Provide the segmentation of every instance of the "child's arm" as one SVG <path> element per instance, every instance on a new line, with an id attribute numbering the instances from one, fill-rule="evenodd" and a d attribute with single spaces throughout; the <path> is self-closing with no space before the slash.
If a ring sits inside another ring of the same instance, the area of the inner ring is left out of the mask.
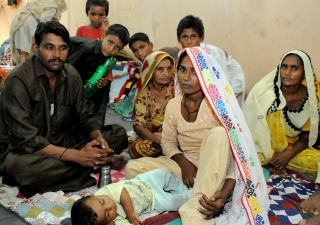
<path id="1" fill-rule="evenodd" d="M 105 17 L 102 17 L 102 27 L 104 31 L 107 31 L 109 27 L 109 22 L 107 16 L 103 16 Z"/>
<path id="2" fill-rule="evenodd" d="M 134 210 L 130 195 L 129 194 L 127 190 L 123 187 L 120 197 L 120 203 L 122 206 L 127 216 L 127 218 L 131 224 L 138 225 L 142 223 L 143 222 L 139 219 Z"/>

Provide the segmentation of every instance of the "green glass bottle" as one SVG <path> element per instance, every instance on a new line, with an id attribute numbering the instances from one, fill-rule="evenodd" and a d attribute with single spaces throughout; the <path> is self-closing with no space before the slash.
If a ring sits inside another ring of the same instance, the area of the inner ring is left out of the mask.
<path id="1" fill-rule="evenodd" d="M 95 72 L 91 77 L 91 78 L 87 80 L 84 86 L 85 94 L 85 95 L 87 99 L 93 96 L 98 89 L 97 86 L 97 79 L 100 78 L 104 77 L 110 73 L 115 65 L 117 61 L 114 57 L 111 57 L 106 59 L 105 63 L 100 65 Z"/>

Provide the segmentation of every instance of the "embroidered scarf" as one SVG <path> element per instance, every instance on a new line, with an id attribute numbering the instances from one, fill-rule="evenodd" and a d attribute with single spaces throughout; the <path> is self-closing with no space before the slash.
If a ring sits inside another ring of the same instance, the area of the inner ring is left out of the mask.
<path id="1" fill-rule="evenodd" d="M 236 164 L 236 184 L 233 195 L 231 208 L 214 220 L 218 224 L 269 224 L 268 215 L 268 211 L 269 203 L 267 187 L 259 160 L 256 152 L 251 134 L 243 115 L 241 109 L 226 77 L 223 71 L 218 63 L 211 53 L 206 50 L 198 47 L 183 49 L 180 53 L 186 52 L 193 66 L 203 93 L 213 111 L 221 122 L 222 126 L 226 129 L 232 151 Z M 175 79 L 175 95 L 181 94 L 176 74 Z"/>

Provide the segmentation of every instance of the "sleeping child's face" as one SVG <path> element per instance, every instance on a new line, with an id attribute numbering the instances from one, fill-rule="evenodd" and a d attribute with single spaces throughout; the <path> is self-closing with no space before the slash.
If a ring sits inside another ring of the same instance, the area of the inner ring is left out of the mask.
<path id="1" fill-rule="evenodd" d="M 89 198 L 86 202 L 86 205 L 92 209 L 97 215 L 97 224 L 100 225 L 105 225 L 115 219 L 117 215 L 117 205 L 115 201 L 108 196 L 104 195 L 100 196 L 93 196 Z"/>

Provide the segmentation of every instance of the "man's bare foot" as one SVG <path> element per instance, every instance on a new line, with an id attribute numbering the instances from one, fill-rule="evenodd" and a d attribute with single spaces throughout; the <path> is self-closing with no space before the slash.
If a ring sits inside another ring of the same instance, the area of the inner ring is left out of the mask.
<path id="1" fill-rule="evenodd" d="M 111 154 L 112 159 L 111 163 L 110 168 L 115 170 L 119 170 L 125 167 L 128 161 L 128 158 L 126 156 L 122 155 L 113 154 L 112 156 Z"/>
<path id="2" fill-rule="evenodd" d="M 267 164 L 269 165 L 265 165 L 265 166 L 271 173 L 276 174 L 280 176 L 288 176 L 288 173 L 286 169 L 279 169 L 281 170 L 274 168 L 276 167 L 271 166 L 273 165 Z"/>
<path id="3" fill-rule="evenodd" d="M 320 189 L 317 189 L 314 194 L 309 198 L 303 201 L 300 206 L 305 211 L 310 213 L 314 215 L 319 215 L 320 213 Z M 320 225 L 320 222 L 319 223 Z"/>
<path id="4" fill-rule="evenodd" d="M 300 225 L 320 225 L 320 215 L 316 215 L 318 216 L 314 216 L 309 219 L 305 220 L 305 219 L 300 221 L 299 224 Z"/>

